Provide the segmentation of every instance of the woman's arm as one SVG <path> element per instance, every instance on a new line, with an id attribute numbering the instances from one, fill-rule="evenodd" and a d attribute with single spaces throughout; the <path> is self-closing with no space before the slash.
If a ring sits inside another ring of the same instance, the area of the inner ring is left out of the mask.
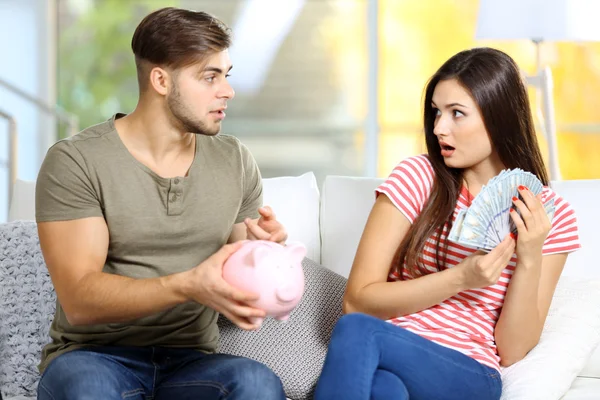
<path id="1" fill-rule="evenodd" d="M 495 338 L 502 366 L 508 366 L 522 359 L 539 341 L 556 286 L 567 258 L 567 253 L 562 253 L 540 257 L 540 261 L 531 265 L 518 261 L 504 300 L 504 305 L 495 329 Z"/>
<path id="2" fill-rule="evenodd" d="M 521 213 L 521 217 L 514 211 L 510 213 L 513 220 L 518 230 L 517 249 L 517 264 L 506 293 L 503 307 L 495 328 L 495 336 L 498 352 L 501 359 L 501 365 L 508 366 L 522 359 L 539 341 L 557 283 L 564 267 L 567 257 L 566 253 L 543 256 L 543 246 L 552 225 L 544 209 L 540 194 L 537 198 L 526 188 L 520 186 L 519 191 L 524 201 L 513 198 L 514 203 Z"/>
<path id="3" fill-rule="evenodd" d="M 410 222 L 385 195 L 379 195 L 371 212 L 357 250 L 344 298 L 344 313 L 361 312 L 385 319 L 414 313 L 438 304 L 461 291 L 475 287 L 484 287 L 496 282 L 501 272 L 513 253 L 514 241 L 508 237 L 495 249 L 486 255 L 479 253 L 469 257 L 455 267 L 407 281 L 386 282 L 397 247 L 410 228 Z"/>

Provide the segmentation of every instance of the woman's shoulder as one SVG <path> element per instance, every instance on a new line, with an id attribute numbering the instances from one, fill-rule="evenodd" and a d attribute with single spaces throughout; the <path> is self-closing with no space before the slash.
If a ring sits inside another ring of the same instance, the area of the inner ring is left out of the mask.
<path id="1" fill-rule="evenodd" d="M 421 155 L 410 156 L 402 160 L 396 165 L 395 169 L 406 167 L 411 167 L 412 169 L 428 171 L 433 171 L 433 167 L 431 162 L 427 154 L 419 154 Z"/>
<path id="2" fill-rule="evenodd" d="M 549 186 L 544 186 L 541 193 L 541 200 L 544 204 L 551 200 L 554 201 L 554 207 L 565 206 L 570 206 L 569 202 L 558 193 L 554 189 Z"/>
<path id="3" fill-rule="evenodd" d="M 399 162 L 394 168 L 390 174 L 389 178 L 393 178 L 401 176 L 409 176 L 416 180 L 423 181 L 432 182 L 434 177 L 434 171 L 431 162 L 426 154 L 417 155 L 408 157 Z"/>
<path id="4" fill-rule="evenodd" d="M 553 209 L 552 226 L 563 225 L 566 223 L 577 225 L 577 220 L 575 211 L 567 199 L 566 199 L 550 187 L 544 186 L 541 194 L 541 200 L 544 205 L 551 201 L 553 202 Z"/>

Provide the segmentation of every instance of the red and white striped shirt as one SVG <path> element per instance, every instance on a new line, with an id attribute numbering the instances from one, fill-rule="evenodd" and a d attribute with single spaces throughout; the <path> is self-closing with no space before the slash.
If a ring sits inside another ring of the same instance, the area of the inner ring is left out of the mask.
<path id="1" fill-rule="evenodd" d="M 499 370 L 499 359 L 494 337 L 494 331 L 503 303 L 508 284 L 516 266 L 516 254 L 503 271 L 497 284 L 485 288 L 467 290 L 449 298 L 439 304 L 416 313 L 395 318 L 388 321 L 439 344 L 459 351 L 490 367 Z M 422 210 L 429 196 L 434 178 L 433 168 L 426 154 L 409 158 L 403 161 L 395 168 L 386 181 L 376 189 L 376 194 L 384 193 L 412 224 Z M 550 232 L 543 246 L 543 255 L 575 251 L 581 247 L 578 234 L 577 220 L 573 209 L 570 204 L 548 187 L 544 187 L 542 194 L 542 202 L 554 197 L 555 211 Z M 451 268 L 476 251 L 448 240 L 446 263 L 442 268 Z M 427 242 L 423 251 L 419 257 L 419 262 L 432 272 L 438 272 L 435 261 L 436 243 L 435 234 Z M 459 210 L 467 208 L 470 202 L 468 191 L 462 187 L 452 219 L 455 218 Z M 443 230 L 441 245 L 444 246 L 448 231 L 447 227 Z M 400 276 L 395 271 L 389 275 L 391 280 L 399 280 Z M 404 279 L 413 279 L 404 268 Z M 444 252 L 440 248 L 440 259 L 444 258 Z"/>

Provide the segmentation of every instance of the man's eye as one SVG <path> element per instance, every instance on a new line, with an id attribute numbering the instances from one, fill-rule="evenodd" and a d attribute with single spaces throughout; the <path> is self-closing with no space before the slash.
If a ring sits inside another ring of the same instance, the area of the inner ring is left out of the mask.
<path id="1" fill-rule="evenodd" d="M 213 82 L 215 78 L 214 76 L 209 76 L 211 77 L 207 77 L 206 80 L 207 81 L 211 83 Z"/>

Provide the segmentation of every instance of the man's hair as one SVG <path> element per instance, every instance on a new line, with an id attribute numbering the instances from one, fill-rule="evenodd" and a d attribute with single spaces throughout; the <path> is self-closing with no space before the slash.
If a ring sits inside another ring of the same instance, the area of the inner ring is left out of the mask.
<path id="1" fill-rule="evenodd" d="M 169 7 L 157 10 L 146 16 L 137 27 L 134 33 L 131 44 L 136 64 L 140 89 L 145 88 L 148 80 L 147 74 L 153 66 L 169 67 L 173 69 L 178 69 L 204 60 L 211 55 L 227 49 L 231 43 L 231 30 L 219 19 L 207 13 Z"/>

